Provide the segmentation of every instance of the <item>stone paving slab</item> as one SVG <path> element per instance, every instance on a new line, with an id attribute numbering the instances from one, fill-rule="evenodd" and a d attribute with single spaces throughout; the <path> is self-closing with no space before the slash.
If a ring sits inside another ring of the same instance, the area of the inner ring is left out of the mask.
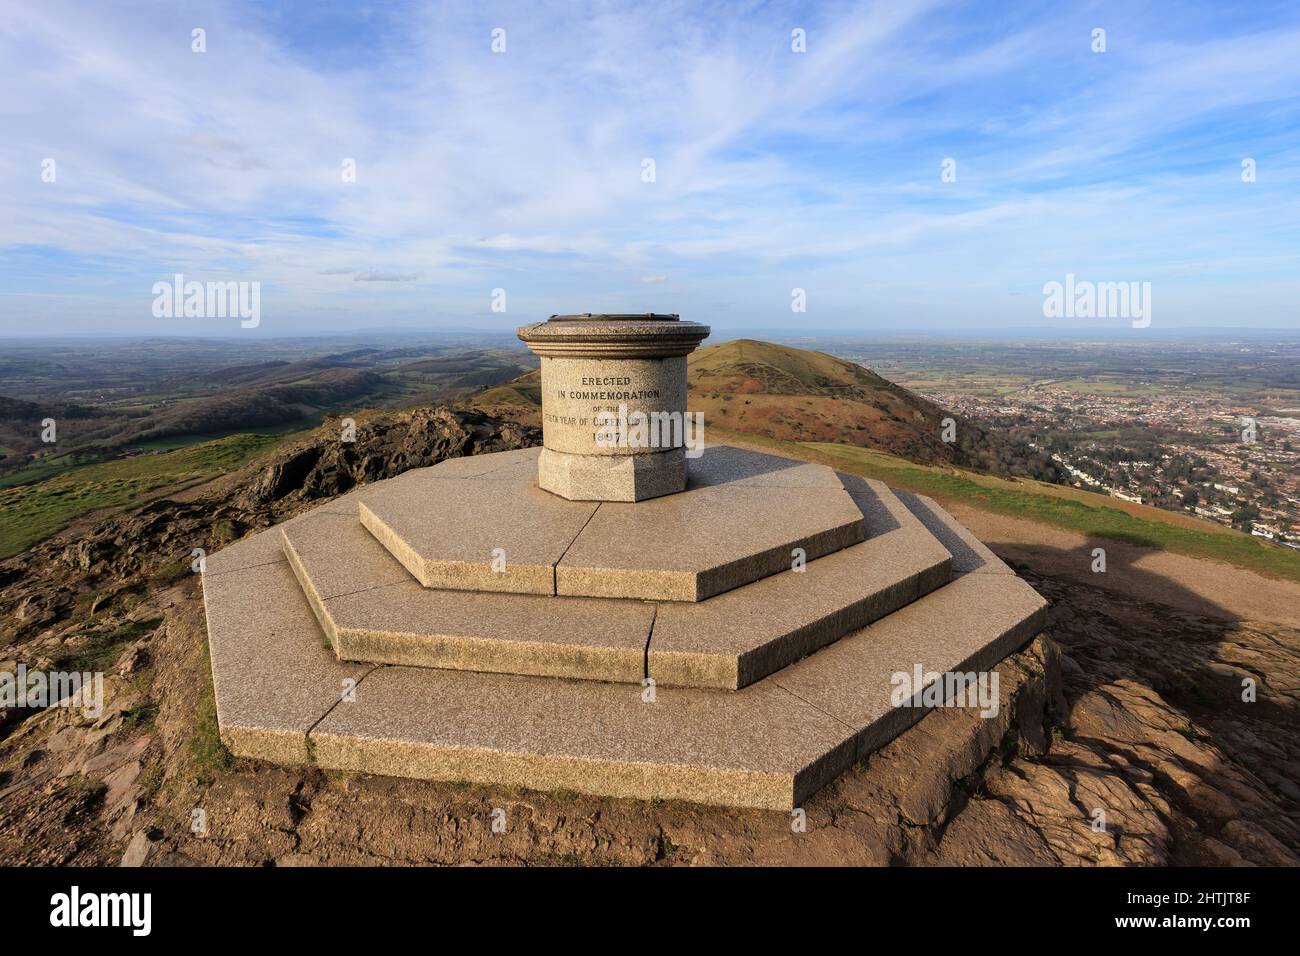
<path id="1" fill-rule="evenodd" d="M 290 528 L 313 515 L 328 513 L 356 515 L 359 497 L 366 489 L 388 484 L 388 482 L 380 482 L 362 489 L 357 489 L 320 504 L 310 512 L 287 520 L 273 527 L 246 536 L 207 556 L 204 563 L 204 575 L 217 575 L 270 563 L 285 561 L 281 540 L 281 531 Z"/>
<path id="2" fill-rule="evenodd" d="M 554 566 L 597 509 L 596 503 L 568 501 L 538 489 L 529 478 L 530 467 L 504 469 L 516 475 L 514 479 L 453 478 L 419 475 L 407 483 L 364 498 L 359 505 L 359 517 L 367 529 L 426 587 L 551 595 L 555 589 Z M 499 550 L 504 553 L 504 571 L 492 569 Z"/>
<path id="3" fill-rule="evenodd" d="M 303 520 L 282 527 L 282 543 L 285 554 L 313 601 L 321 601 L 342 595 L 412 580 L 410 573 L 362 526 L 357 514 L 318 511 L 303 516 Z M 309 577 L 305 576 L 306 569 L 310 569 Z"/>
<path id="4" fill-rule="evenodd" d="M 326 514 L 283 531 L 285 551 L 294 572 L 337 656 L 345 660 L 506 673 L 642 683 L 646 648 L 655 606 L 644 602 L 518 594 L 427 589 L 420 585 L 354 517 Z"/>
<path id="5" fill-rule="evenodd" d="M 907 492 L 899 492 L 898 497 L 904 504 L 945 547 L 953 556 L 952 574 L 954 578 L 970 573 L 984 573 L 1015 574 L 1013 570 L 996 556 L 992 551 L 931 498 Z"/>
<path id="6" fill-rule="evenodd" d="M 908 554 L 911 559 L 922 559 L 929 566 L 920 572 L 918 594 L 927 594 L 952 580 L 952 562 L 938 561 L 950 552 L 906 506 L 900 497 L 883 481 L 837 472 L 846 491 L 863 514 L 863 522 L 889 528 L 889 533 L 898 532 L 891 544 L 894 555 Z"/>
<path id="7" fill-rule="evenodd" d="M 803 548 L 809 561 L 857 543 L 864 537 L 862 515 L 843 488 L 821 487 L 790 488 L 732 483 L 704 487 L 633 504 L 603 502 L 556 565 L 556 594 L 676 601 L 700 601 L 791 568 L 793 548 Z"/>
<path id="8" fill-rule="evenodd" d="M 259 566 L 284 562 L 284 557 L 280 541 L 280 525 L 245 537 L 230 544 L 218 551 L 206 556 L 203 573 L 205 577 L 213 577 Z"/>
<path id="9" fill-rule="evenodd" d="M 338 707 L 310 734 L 316 762 L 327 769 L 580 792 L 635 799 L 680 799 L 701 803 L 789 810 L 830 780 L 851 761 L 853 730 L 774 685 L 755 685 L 739 695 L 695 690 L 659 689 L 654 703 L 643 702 L 641 688 L 622 685 L 384 666 L 374 671 L 358 689 L 356 704 Z"/>
<path id="10" fill-rule="evenodd" d="M 645 670 L 645 650 L 655 609 L 653 604 L 632 601 L 424 589 L 414 581 L 324 601 L 326 625 L 341 659 L 450 669 L 641 684 Z"/>
<path id="11" fill-rule="evenodd" d="M 374 665 L 340 663 L 326 646 L 310 606 L 284 558 L 274 562 L 216 575 L 204 573 L 203 586 L 209 646 L 221 739 L 233 753 L 288 764 L 307 762 L 307 731 L 342 699 L 344 679 L 360 680 Z M 279 544 L 281 529 L 273 528 L 257 536 Z"/>
<path id="12" fill-rule="evenodd" d="M 530 466 L 535 468 L 541 451 L 540 446 L 502 452 L 447 459 L 426 470 L 428 474 L 441 478 L 468 478 L 492 480 L 516 480 L 518 470 Z"/>
<path id="13" fill-rule="evenodd" d="M 818 488 L 839 489 L 841 485 L 833 470 L 825 466 L 771 455 L 731 446 L 708 447 L 706 453 L 695 459 L 688 459 L 688 488 L 712 487 L 721 485 L 790 488 Z"/>
<path id="14" fill-rule="evenodd" d="M 450 461 L 391 480 L 385 488 L 361 491 L 356 500 L 362 522 L 424 586 L 437 588 L 649 600 L 699 601 L 790 567 L 793 548 L 803 548 L 809 561 L 862 540 L 861 518 L 831 468 L 718 445 L 690 463 L 696 477 L 688 491 L 634 504 L 568 501 L 536 487 L 537 448 Z M 505 550 L 506 571 L 492 570 L 493 551 Z"/>
<path id="15" fill-rule="evenodd" d="M 864 521 L 868 540 L 808 563 L 803 571 L 788 570 L 696 604 L 662 604 L 656 617 L 647 660 L 648 675 L 663 685 L 739 689 L 892 612 L 948 581 L 949 554 L 885 485 L 846 477 Z"/>
<path id="16" fill-rule="evenodd" d="M 433 478 L 471 478 L 485 480 L 525 481 L 528 468 L 535 467 L 540 448 L 527 448 L 498 453 L 449 459 L 429 468 L 415 469 L 392 478 L 361 486 L 318 505 L 312 511 L 281 523 L 276 527 L 284 530 L 311 516 L 324 513 L 357 516 L 360 503 L 372 496 L 403 495 L 418 483 Z M 263 564 L 284 560 L 279 534 L 268 535 L 258 532 L 233 543 L 205 558 L 205 574 L 221 574 Z"/>
<path id="17" fill-rule="evenodd" d="M 888 741 L 924 715 L 925 709 L 892 706 L 893 674 L 913 674 L 919 664 L 923 674 L 987 670 L 1041 631 L 1048 603 L 1020 578 L 997 574 L 967 574 L 931 594 L 770 677 L 771 681 L 858 730 L 856 748 L 859 759 Z"/>

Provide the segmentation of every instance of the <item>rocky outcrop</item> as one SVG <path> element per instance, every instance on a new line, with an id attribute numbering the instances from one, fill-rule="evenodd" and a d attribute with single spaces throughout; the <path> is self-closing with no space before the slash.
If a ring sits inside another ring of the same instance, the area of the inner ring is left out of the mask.
<path id="1" fill-rule="evenodd" d="M 1276 624 L 1219 620 L 1018 567 L 1017 571 L 1053 603 L 1046 634 L 999 665 L 1001 708 L 989 719 L 962 708 L 935 711 L 807 802 L 803 830 L 787 814 L 615 800 L 335 774 L 230 759 L 215 741 L 199 588 L 187 569 L 192 535 L 211 543 L 277 521 L 356 484 L 450 455 L 536 443 L 536 432 L 508 430 L 472 413 L 433 410 L 386 417 L 382 428 L 359 422 L 357 447 L 347 449 L 324 437 L 303 442 L 196 501 L 160 502 L 99 524 L 81 541 L 52 542 L 0 567 L 3 614 L 20 629 L 21 644 L 0 650 L 0 667 L 70 654 L 95 657 L 105 674 L 105 712 L 94 720 L 65 709 L 50 710 L 0 731 L 0 862 L 266 865 L 482 863 L 1052 865 L 1295 865 L 1300 862 L 1300 632 Z M 492 830 L 495 810 L 504 811 L 505 833 Z M 206 829 L 192 829 L 193 810 L 202 809 Z M 167 573 L 179 553 L 182 574 Z"/>
<path id="2" fill-rule="evenodd" d="M 540 443 L 540 430 L 496 419 L 477 411 L 439 406 L 356 418 L 354 430 L 346 433 L 344 420 L 328 419 L 311 436 L 277 451 L 267 460 L 219 481 L 210 491 L 184 500 L 162 499 L 66 532 L 0 564 L 0 631 L 8 642 L 26 645 L 24 659 L 55 660 L 66 630 L 84 628 L 88 620 L 103 625 L 155 587 L 166 585 L 189 572 L 194 548 L 211 553 L 246 534 L 268 526 L 366 482 L 392 477 L 409 469 L 431 465 L 448 458 L 530 446 Z"/>
<path id="3" fill-rule="evenodd" d="M 251 508 L 290 498 L 314 502 L 344 493 L 357 485 L 392 477 L 413 468 L 426 467 L 449 458 L 500 451 L 539 444 L 540 430 L 496 419 L 478 412 L 441 406 L 417 409 L 401 415 L 377 417 L 356 422 L 355 441 L 345 441 L 345 421 L 334 418 L 325 422 L 313 442 L 288 450 L 266 468 L 248 492 L 244 503 Z"/>
<path id="4" fill-rule="evenodd" d="M 1103 593 L 1058 588 L 1056 640 L 1043 636 L 999 666 L 1001 707 L 991 719 L 961 708 L 935 711 L 806 804 L 806 828 L 799 833 L 787 814 L 498 790 L 476 786 L 338 775 L 236 760 L 215 771 L 203 750 L 204 669 L 202 609 L 194 582 L 186 579 L 149 611 L 165 618 L 147 642 L 155 664 L 149 694 L 157 713 L 139 724 L 138 679 L 121 674 L 137 652 L 129 647 L 107 681 L 108 706 L 98 725 L 57 714 L 30 721 L 0 749 L 0 832 L 27 836 L 0 846 L 0 857 L 10 862 L 118 862 L 277 865 L 584 862 L 632 864 L 1153 865 L 1171 864 L 1292 865 L 1296 862 L 1295 801 L 1264 774 L 1294 738 L 1281 707 L 1246 712 L 1237 731 L 1208 730 L 1206 712 L 1195 715 L 1151 686 L 1158 674 L 1108 655 L 1109 676 L 1088 647 L 1073 645 L 1079 632 L 1096 635 L 1117 621 L 1143 622 L 1171 617 L 1167 609 L 1125 604 Z M 1238 658 L 1257 646 L 1284 646 L 1298 636 L 1268 624 L 1227 628 Z M 1143 631 L 1154 642 L 1223 624 L 1179 618 L 1162 631 Z M 192 809 L 203 808 L 208 832 L 190 831 Z M 492 832 L 492 814 L 505 810 L 506 833 Z M 1284 684 L 1284 673 L 1262 673 L 1266 688 Z M 1244 748 L 1248 733 L 1260 739 L 1260 752 Z M 42 821 L 69 820 L 70 832 Z M 1052 589 L 1056 582 L 1034 577 L 1035 586 Z"/>

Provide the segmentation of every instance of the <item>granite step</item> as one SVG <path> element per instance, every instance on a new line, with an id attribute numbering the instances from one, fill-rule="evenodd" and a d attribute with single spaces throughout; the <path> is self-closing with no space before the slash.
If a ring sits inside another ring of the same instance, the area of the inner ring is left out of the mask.
<path id="1" fill-rule="evenodd" d="M 341 660 L 634 683 L 640 684 L 645 674 L 645 650 L 656 608 L 648 602 L 474 591 L 428 589 L 412 579 L 406 569 L 351 515 L 311 514 L 281 532 L 284 554 L 334 652 Z"/>
<path id="2" fill-rule="evenodd" d="M 869 535 L 866 541 L 808 563 L 803 571 L 786 571 L 697 603 L 650 603 L 632 600 L 426 589 L 410 578 L 404 567 L 354 519 L 336 509 L 296 519 L 282 529 L 284 552 L 336 654 L 343 660 L 635 683 L 647 676 L 664 685 L 736 690 L 907 604 L 948 580 L 950 555 L 883 484 L 842 475 Z"/>
<path id="3" fill-rule="evenodd" d="M 638 598 L 698 603 L 791 568 L 797 549 L 808 562 L 863 541 L 866 532 L 860 512 L 830 467 L 717 445 L 689 463 L 690 481 L 686 492 L 635 503 L 603 502 L 556 565 L 556 594 Z"/>
<path id="4" fill-rule="evenodd" d="M 885 484 L 849 475 L 838 476 L 863 516 L 867 540 L 809 563 L 802 571 L 788 570 L 697 604 L 663 604 L 656 616 L 647 655 L 647 675 L 664 685 L 740 689 L 929 593 L 949 580 L 952 556 Z"/>
<path id="5" fill-rule="evenodd" d="M 997 664 L 1041 632 L 1046 622 L 1047 601 L 1016 575 L 967 573 L 922 599 L 772 676 L 768 680 L 855 729 L 854 759 L 862 759 L 923 717 L 928 710 L 919 706 L 934 674 L 976 674 L 995 670 Z M 911 683 L 906 707 L 895 705 L 898 675 L 923 675 L 923 680 Z"/>
<path id="6" fill-rule="evenodd" d="M 864 540 L 862 517 L 830 468 L 718 445 L 690 463 L 691 483 L 685 492 L 637 503 L 567 501 L 536 487 L 536 456 L 509 451 L 510 460 L 483 473 L 447 472 L 447 463 L 413 472 L 357 499 L 361 522 L 423 585 L 433 588 L 684 602 L 700 601 L 790 568 L 797 549 L 810 561 Z"/>
<path id="7" fill-rule="evenodd" d="M 555 593 L 555 564 L 597 511 L 597 503 L 568 501 L 536 487 L 536 462 L 511 452 L 512 461 L 503 467 L 480 473 L 462 465 L 449 476 L 446 462 L 407 473 L 387 487 L 359 497 L 358 510 L 361 523 L 426 588 L 550 595 Z M 485 464 L 498 455 L 474 456 Z"/>
<path id="8" fill-rule="evenodd" d="M 968 529 L 962 525 L 936 502 L 927 496 L 901 491 L 896 495 L 904 505 L 946 549 L 952 556 L 952 572 L 954 578 L 970 573 L 1014 574 L 1013 570 L 999 558 Z"/>
<path id="9" fill-rule="evenodd" d="M 263 535 L 282 535 L 278 527 L 236 545 L 221 574 L 205 574 L 203 583 L 221 738 L 237 755 L 287 763 L 310 761 L 329 769 L 551 790 L 560 788 L 613 797 L 673 799 L 778 810 L 794 808 L 858 759 L 927 711 L 891 706 L 893 674 L 991 667 L 1041 628 L 1044 601 L 1014 575 L 971 573 L 787 668 L 736 692 L 686 688 L 645 688 L 623 684 L 404 666 L 371 666 L 340 662 L 328 648 L 307 597 L 284 556 L 271 561 Z"/>

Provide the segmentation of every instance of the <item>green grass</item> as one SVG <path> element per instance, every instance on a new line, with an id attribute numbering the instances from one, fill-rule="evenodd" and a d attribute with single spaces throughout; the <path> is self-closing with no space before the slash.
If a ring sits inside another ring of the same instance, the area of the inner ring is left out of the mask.
<path id="1" fill-rule="evenodd" d="M 795 443 L 736 433 L 749 443 L 784 449 L 800 457 L 813 457 L 843 471 L 883 481 L 893 487 L 931 496 L 943 502 L 961 502 L 981 510 L 1030 520 L 1070 531 L 1201 558 L 1215 560 L 1277 578 L 1300 581 L 1300 553 L 1270 545 L 1242 532 L 1145 507 L 1141 516 L 1113 504 L 1110 497 L 1030 480 L 1013 481 L 954 469 L 922 466 L 877 451 L 828 443 Z"/>
<path id="2" fill-rule="evenodd" d="M 1123 397 L 1140 398 L 1160 394 L 1166 390 L 1158 384 L 1136 384 L 1120 379 L 1113 380 L 1102 376 L 1088 378 L 1078 378 L 1062 380 L 1053 383 L 1058 387 L 1076 394 L 1092 394 L 1113 397 Z"/>
<path id="3" fill-rule="evenodd" d="M 198 481 L 211 479 L 234 469 L 282 440 L 281 436 L 240 434 L 162 454 L 144 455 L 72 467 L 36 483 L 0 489 L 0 559 L 11 556 L 57 532 L 88 512 L 140 502 L 156 493 Z"/>
<path id="4" fill-rule="evenodd" d="M 92 464 L 103 460 L 102 456 L 86 453 L 77 453 L 69 455 L 51 456 L 39 459 L 21 469 L 0 476 L 0 489 L 38 482 L 67 471 L 72 468 Z"/>
<path id="5" fill-rule="evenodd" d="M 212 684 L 210 659 L 205 645 L 203 668 L 205 679 L 204 691 L 197 710 L 195 725 L 188 742 L 188 749 L 195 778 L 200 782 L 209 782 L 228 769 L 232 762 L 232 756 L 220 739 L 214 688 Z"/>
<path id="6" fill-rule="evenodd" d="M 885 481 L 892 486 L 921 493 L 946 501 L 960 501 L 982 510 L 1032 520 L 1063 529 L 1187 555 L 1220 561 L 1271 576 L 1300 581 L 1300 554 L 1258 541 L 1254 537 L 1212 525 L 1203 530 L 1157 516 L 1141 517 L 1108 504 L 1105 496 L 1088 494 L 1095 504 L 1053 492 L 1050 487 L 1033 481 L 1012 482 L 955 471 L 931 469 L 885 455 L 844 446 L 811 443 L 807 446 L 832 459 L 844 470 Z"/>
<path id="7" fill-rule="evenodd" d="M 529 406 L 540 406 L 541 402 L 540 384 L 530 383 L 510 383 L 508 384 L 489 388 L 472 396 L 471 403 L 476 406 L 484 406 L 496 404 L 503 404 Z"/>
<path id="8" fill-rule="evenodd" d="M 136 705 L 126 712 L 123 718 L 123 727 L 128 730 L 133 730 L 144 727 L 151 727 L 159 709 L 158 705 L 150 701 L 146 701 Z"/>
<path id="9" fill-rule="evenodd" d="M 210 442 L 223 438 L 248 434 L 246 428 L 198 434 L 171 436 L 138 442 L 131 446 L 132 450 L 149 451 L 170 451 Z M 257 435 L 262 436 L 275 436 L 281 438 L 297 437 L 319 426 L 327 415 L 327 411 L 320 411 L 309 416 L 273 425 L 257 426 Z"/>
<path id="10" fill-rule="evenodd" d="M 95 634 L 73 653 L 60 659 L 59 664 L 62 669 L 79 672 L 100 672 L 108 670 L 116 662 L 128 645 L 157 627 L 162 622 L 161 617 L 124 624 L 112 631 Z"/>
<path id="11" fill-rule="evenodd" d="M 181 558 L 163 564 L 150 574 L 148 580 L 150 587 L 155 588 L 163 588 L 171 585 L 192 572 L 191 561 L 188 556 Z"/>
<path id="12" fill-rule="evenodd" d="M 107 786 L 102 779 L 98 779 L 81 773 L 77 773 L 68 779 L 67 788 L 83 797 L 87 803 L 97 803 L 103 798 L 107 790 Z"/>

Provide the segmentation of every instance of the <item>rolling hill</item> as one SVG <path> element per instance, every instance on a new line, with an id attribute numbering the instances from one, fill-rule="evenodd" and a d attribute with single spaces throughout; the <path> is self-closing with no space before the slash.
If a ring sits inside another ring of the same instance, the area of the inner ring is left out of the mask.
<path id="1" fill-rule="evenodd" d="M 876 450 L 924 464 L 945 464 L 994 474 L 1057 481 L 1064 477 L 1052 459 L 1012 439 L 987 431 L 863 367 L 823 353 L 749 339 L 740 339 L 698 349 L 688 360 L 688 409 L 704 413 L 706 435 L 710 425 L 784 441 L 837 443 Z M 539 424 L 540 384 L 537 371 L 480 393 L 469 399 L 470 404 L 499 415 Z M 955 441 L 943 441 L 944 419 L 951 417 L 955 424 Z"/>
<path id="2" fill-rule="evenodd" d="M 477 349 L 448 353 L 440 347 L 384 350 L 364 348 L 301 358 L 248 362 L 139 382 L 123 395 L 104 387 L 108 400 L 78 404 L 0 396 L 0 487 L 34 482 L 74 467 L 92 464 L 123 455 L 219 438 L 241 431 L 280 432 L 315 426 L 327 412 L 349 413 L 365 408 L 406 407 L 456 399 L 516 378 L 526 369 L 527 353 L 520 349 Z M 50 446 L 42 441 L 42 422 L 48 417 L 57 421 L 58 443 Z"/>

